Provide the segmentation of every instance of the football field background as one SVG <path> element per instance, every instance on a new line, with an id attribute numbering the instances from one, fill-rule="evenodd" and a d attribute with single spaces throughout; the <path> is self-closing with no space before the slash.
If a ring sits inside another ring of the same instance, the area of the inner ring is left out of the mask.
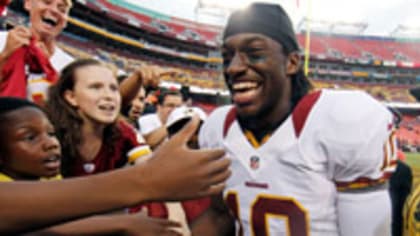
<path id="1" fill-rule="evenodd" d="M 420 184 L 420 153 L 405 153 L 407 158 L 406 160 L 412 169 L 413 177 L 413 185 L 416 186 L 419 184 Z"/>

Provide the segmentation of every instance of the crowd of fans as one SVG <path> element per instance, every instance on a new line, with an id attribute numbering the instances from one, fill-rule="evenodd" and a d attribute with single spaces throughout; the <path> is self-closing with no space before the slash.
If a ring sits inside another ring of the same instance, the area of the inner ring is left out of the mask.
<path id="1" fill-rule="evenodd" d="M 394 171 L 400 174 L 404 165 L 403 157 L 397 163 L 396 128 L 415 132 L 414 145 L 419 145 L 419 123 L 416 117 L 395 121 L 398 116 L 373 98 L 361 92 L 321 90 L 325 84 L 316 81 L 312 84 L 304 75 L 296 37 L 287 14 L 280 6 L 271 4 L 252 4 L 249 9 L 235 12 L 230 19 L 223 38 L 224 77 L 214 70 L 196 70 L 156 64 L 145 59 L 131 58 L 99 48 L 78 46 L 71 40 L 58 42 L 58 37 L 66 25 L 72 0 L 26 0 L 23 7 L 29 12 L 30 26 L 18 25 L 8 31 L 0 32 L 0 97 L 0 182 L 29 181 L 45 181 L 50 183 L 35 185 L 38 189 L 39 210 L 44 211 L 54 204 L 66 203 L 61 210 L 45 213 L 37 221 L 29 212 L 2 210 L 0 215 L 8 220 L 0 224 L 0 232 L 11 233 L 28 232 L 32 235 L 91 235 L 95 234 L 148 235 L 232 235 L 234 230 L 250 235 L 284 234 L 297 235 L 391 235 L 391 218 L 393 236 L 401 235 L 402 231 L 413 232 L 413 228 L 402 226 L 403 205 L 411 189 L 404 186 L 404 196 L 395 194 L 399 181 L 412 181 L 412 176 L 398 178 L 391 188 L 391 203 L 386 183 Z M 230 90 L 233 106 L 197 108 L 189 86 Z M 286 222 L 291 231 L 278 222 L 266 227 L 266 214 L 292 217 Z M 10 186 L 17 202 L 24 200 L 24 187 L 30 190 L 31 184 Z M 119 200 L 106 200 L 106 195 L 113 195 L 115 191 L 132 195 Z M 376 98 L 392 99 L 393 93 L 372 91 Z M 126 176 L 138 172 L 145 183 L 139 184 Z M 182 87 L 159 87 L 161 81 L 178 82 Z M 5 197 L 2 208 L 16 206 L 12 197 Z M 72 205 L 64 195 L 80 195 Z M 41 186 L 58 188 L 63 192 L 49 191 Z M 91 191 L 96 191 L 104 197 L 87 195 Z M 271 197 L 271 193 L 289 198 Z M 222 189 L 225 193 L 226 205 L 223 201 Z M 148 193 L 135 195 L 135 191 Z M 369 125 L 368 118 L 376 124 Z"/>

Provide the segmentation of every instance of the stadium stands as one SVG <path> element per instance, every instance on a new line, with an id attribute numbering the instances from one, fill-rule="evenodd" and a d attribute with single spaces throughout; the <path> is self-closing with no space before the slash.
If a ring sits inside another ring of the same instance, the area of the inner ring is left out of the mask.
<path id="1" fill-rule="evenodd" d="M 197 104 L 209 112 L 219 103 L 214 94 L 225 94 L 226 90 L 221 71 L 221 60 L 216 47 L 221 28 L 204 25 L 166 15 L 133 5 L 123 0 L 77 0 L 72 11 L 72 17 L 65 33 L 60 36 L 60 45 L 68 52 L 76 57 L 96 57 L 102 60 L 113 63 L 123 70 L 129 72 L 144 64 L 152 64 L 180 71 L 179 76 L 162 78 L 167 82 L 192 86 L 192 92 L 212 95 L 202 99 L 197 96 Z M 415 104 L 415 100 L 407 91 L 420 82 L 420 41 L 402 39 L 319 33 L 311 33 L 310 51 L 311 61 L 309 71 L 309 76 L 317 88 L 358 89 L 366 91 L 381 101 L 389 103 Z M 404 120 L 397 135 L 402 145 L 410 147 L 420 146 L 420 126 L 419 122 L 420 108 L 415 108 Z M 11 15 L 10 20 L 20 24 L 25 21 L 20 12 L 10 11 Z M 296 34 L 301 48 L 305 47 L 305 32 Z"/>
<path id="2" fill-rule="evenodd" d="M 397 133 L 397 135 L 399 142 L 400 147 L 408 151 L 413 151 L 413 148 L 417 147 L 419 150 L 415 150 L 420 152 L 420 120 L 420 116 L 416 116 L 404 115 L 402 121 L 400 125 L 400 128 Z"/>
<path id="3" fill-rule="evenodd" d="M 389 102 L 394 102 L 396 101 L 401 102 L 412 103 L 416 100 L 409 94 L 409 90 L 410 86 L 384 85 L 372 85 L 357 83 L 337 81 L 312 80 L 315 87 L 318 88 L 327 88 L 347 90 L 362 90 L 366 91 L 379 100 Z"/>
<path id="4" fill-rule="evenodd" d="M 168 36 L 176 37 L 178 39 L 185 40 L 191 42 L 197 42 L 211 46 L 215 46 L 216 37 L 220 31 L 220 27 L 210 26 L 206 25 L 204 28 L 202 24 L 184 20 L 178 18 L 165 15 L 137 6 L 123 0 L 100 0 L 96 1 L 87 1 L 85 5 L 94 9 L 112 14 L 111 16 L 116 16 L 126 23 L 136 25 L 149 31 L 157 33 L 158 32 Z M 186 33 L 188 28 L 190 34 Z"/>
<path id="5" fill-rule="evenodd" d="M 384 40 L 372 38 L 341 37 L 326 35 L 313 35 L 312 42 L 311 52 L 315 54 L 330 54 L 335 52 L 339 54 L 343 57 L 351 57 L 356 58 L 369 57 L 386 60 L 393 60 L 397 59 L 400 52 L 400 59 L 406 59 L 412 61 L 420 62 L 420 42 L 401 42 L 389 40 Z M 195 40 L 199 42 L 212 42 L 214 46 L 217 36 L 220 32 L 220 28 L 207 26 L 203 27 L 199 24 L 194 22 L 190 22 L 172 17 L 163 15 L 137 6 L 135 7 L 131 4 L 122 0 L 113 0 L 109 1 L 101 0 L 92 5 L 92 1 L 88 1 L 87 6 L 92 7 L 96 7 L 102 4 L 99 10 L 112 12 L 115 15 L 121 16 L 122 15 L 135 17 L 140 23 L 140 27 L 145 27 L 149 30 L 157 32 L 160 29 L 165 28 L 162 33 L 167 33 L 172 32 L 178 39 L 191 40 Z M 298 36 L 300 44 L 304 46 L 304 35 L 300 33 Z M 185 37 L 187 29 L 195 35 L 190 37 Z M 153 21 L 157 19 L 162 24 L 153 26 Z M 130 10 L 135 9 L 136 11 Z"/>
<path id="6" fill-rule="evenodd" d="M 346 58 L 378 60 L 393 61 L 402 61 L 416 63 L 420 63 L 420 41 L 402 41 L 398 39 L 360 36 L 338 35 L 332 35 L 320 33 L 314 33 L 311 37 L 311 54 L 315 56 L 320 55 L 320 54 L 331 58 Z M 302 48 L 305 44 L 305 33 L 298 33 L 298 40 Z"/>
<path id="7" fill-rule="evenodd" d="M 316 56 L 327 59 L 332 58 L 344 60 L 348 58 L 363 58 L 370 54 L 370 59 L 382 57 L 388 59 L 393 55 L 399 53 L 383 53 L 387 50 L 382 50 L 388 43 L 393 45 L 395 49 L 400 43 L 357 38 L 345 37 L 326 36 L 321 34 L 313 34 L 311 42 L 311 53 Z M 313 72 L 319 72 L 323 71 L 327 74 L 338 74 L 345 77 L 346 81 L 342 82 L 338 81 L 329 82 L 328 78 L 323 80 L 330 84 L 339 84 L 341 88 L 361 89 L 366 90 L 376 97 L 384 101 L 414 102 L 413 98 L 407 91 L 410 86 L 400 85 L 393 85 L 391 79 L 389 81 L 390 73 L 377 73 L 376 69 L 363 68 L 359 71 L 352 67 L 351 70 L 318 70 L 312 69 Z M 91 44 L 92 48 L 99 48 L 117 55 L 112 57 L 117 59 L 104 59 L 114 62 L 125 70 L 130 71 L 137 66 L 146 62 L 185 71 L 185 77 L 173 79 L 173 82 L 190 83 L 196 86 L 215 89 L 224 89 L 223 80 L 220 75 L 220 71 L 212 69 L 206 69 L 202 67 L 191 67 L 186 64 L 176 64 L 172 61 L 164 61 L 151 57 L 140 54 L 135 54 L 125 51 L 120 50 L 96 43 L 95 45 Z M 391 81 L 390 85 L 377 84 L 369 82 L 369 78 L 381 78 L 384 74 L 388 79 L 387 83 Z M 68 45 L 69 41 L 73 46 L 89 51 L 82 47 L 90 44 L 84 40 L 82 46 L 72 41 L 64 40 Z M 160 52 L 162 49 L 166 53 L 174 54 L 164 48 L 157 47 L 148 47 L 147 49 Z M 304 45 L 304 34 L 298 34 L 298 39 L 302 48 Z M 156 42 L 143 42 L 142 45 L 152 45 Z M 319 78 L 318 74 L 312 73 L 312 78 Z M 198 59 L 188 55 L 187 58 L 194 59 Z M 410 76 L 415 80 L 415 75 L 405 75 Z M 352 78 L 359 78 L 359 80 L 353 81 Z M 365 84 L 360 78 L 366 80 Z M 127 41 L 123 39 L 123 43 Z M 187 54 L 179 52 L 183 55 Z"/>

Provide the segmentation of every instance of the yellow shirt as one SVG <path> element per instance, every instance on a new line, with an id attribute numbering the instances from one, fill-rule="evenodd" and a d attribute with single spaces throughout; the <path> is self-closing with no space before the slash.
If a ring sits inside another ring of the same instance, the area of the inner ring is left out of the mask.
<path id="1" fill-rule="evenodd" d="M 15 180 L 10 177 L 1 172 L 0 173 L 0 182 L 11 182 Z M 51 180 L 61 180 L 62 178 L 62 176 L 61 175 L 57 175 L 57 176 L 49 178 L 40 178 L 40 181 Z"/>

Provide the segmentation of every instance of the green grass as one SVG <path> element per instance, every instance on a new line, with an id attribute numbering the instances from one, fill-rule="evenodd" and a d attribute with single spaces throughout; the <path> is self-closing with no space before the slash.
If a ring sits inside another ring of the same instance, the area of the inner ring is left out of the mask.
<path id="1" fill-rule="evenodd" d="M 410 166 L 418 168 L 420 168 L 420 153 L 405 153 L 405 154 L 407 158 L 407 162 Z"/>
<path id="2" fill-rule="evenodd" d="M 413 185 L 416 186 L 419 184 L 420 184 L 420 153 L 405 153 L 407 158 L 406 160 L 407 164 L 409 164 L 412 169 L 413 177 Z"/>

